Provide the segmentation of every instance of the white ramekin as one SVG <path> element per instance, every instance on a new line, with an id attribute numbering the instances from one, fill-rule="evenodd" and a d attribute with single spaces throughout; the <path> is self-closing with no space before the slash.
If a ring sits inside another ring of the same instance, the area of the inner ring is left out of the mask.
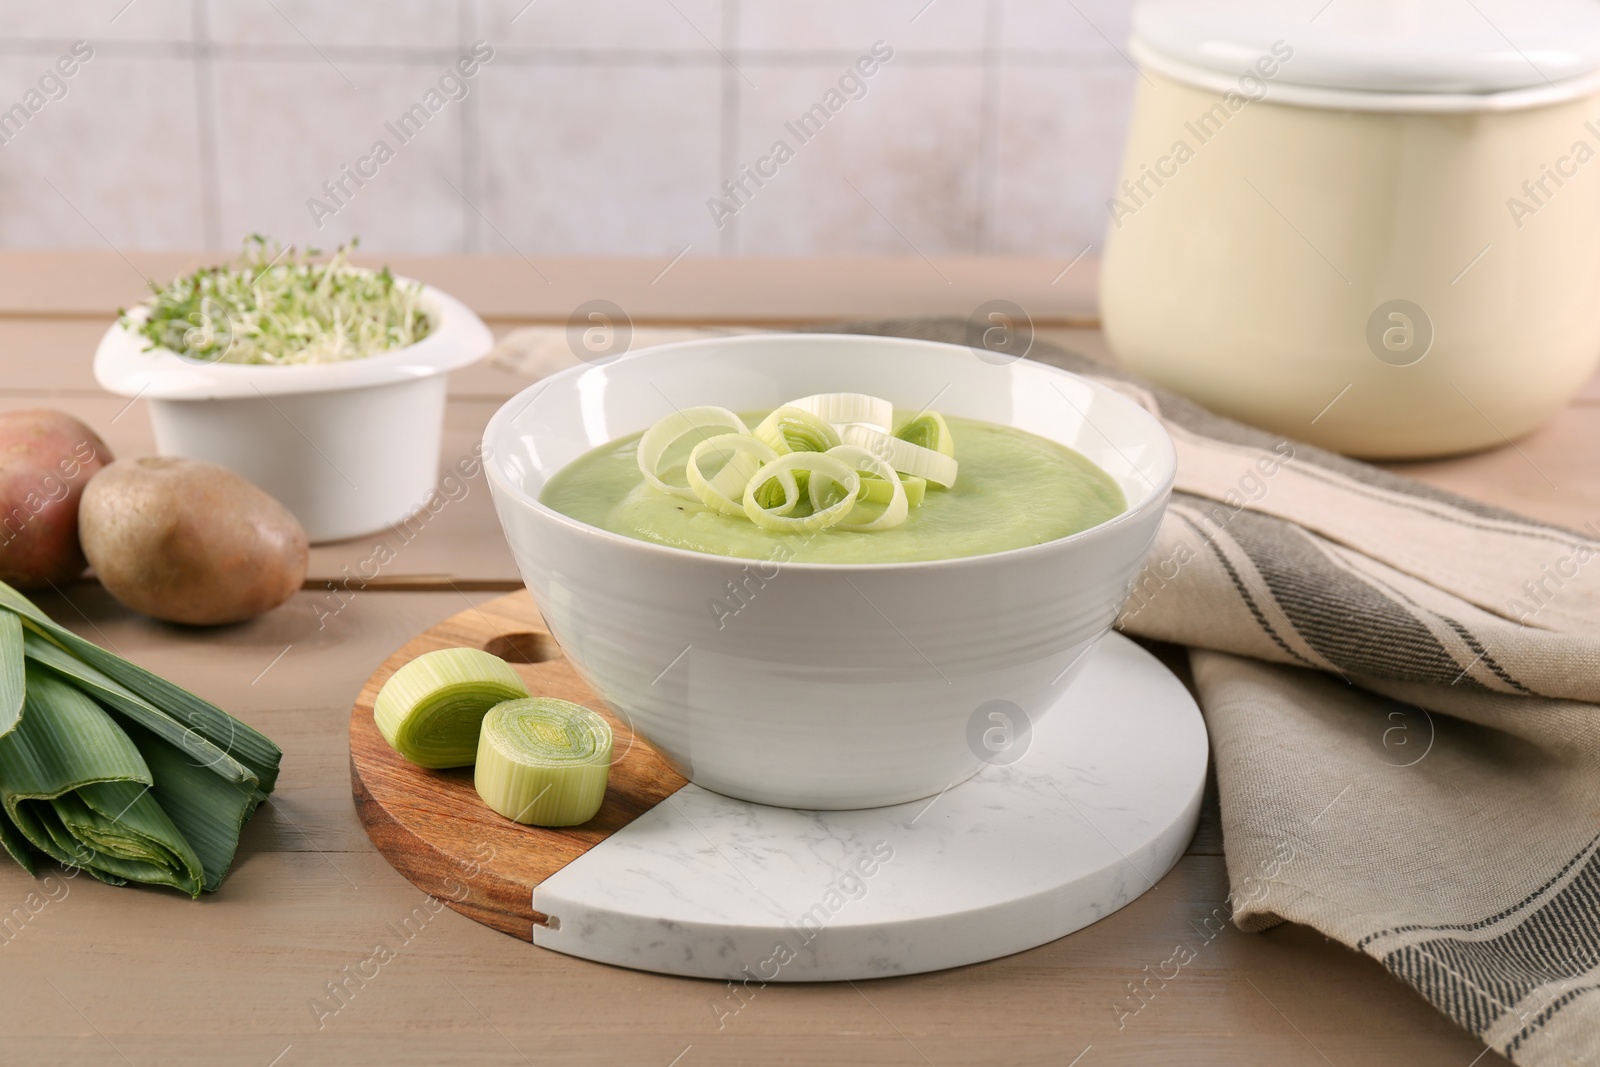
<path id="1" fill-rule="evenodd" d="M 1113 389 L 1032 361 L 996 365 L 967 348 L 921 341 L 860 336 L 766 335 L 700 340 L 640 350 L 605 364 L 575 367 L 539 382 L 510 401 L 491 419 L 484 436 L 489 485 L 510 546 L 546 622 L 579 673 L 687 776 L 704 787 L 750 802 L 814 809 L 871 807 L 930 796 L 976 772 L 985 754 L 970 738 L 984 706 L 999 699 L 1034 718 L 1052 707 L 1119 612 L 1160 523 L 1175 470 L 1174 448 L 1157 420 Z M 713 403 L 739 410 L 766 409 L 798 396 L 842 390 L 872 392 L 910 411 L 925 408 L 1016 426 L 1075 448 L 1115 477 L 1131 504 L 1125 513 L 1090 530 L 1049 543 L 985 556 L 917 563 L 838 565 L 726 558 L 660 546 L 605 532 L 553 511 L 537 499 L 550 476 L 592 448 L 643 429 L 678 407 Z"/>
<path id="2" fill-rule="evenodd" d="M 312 542 L 329 542 L 372 532 L 396 524 L 425 503 L 436 482 L 449 372 L 483 358 L 493 345 L 491 332 L 469 308 L 440 291 L 424 286 L 422 304 L 432 324 L 429 335 L 416 344 L 365 359 L 323 364 L 270 366 L 199 362 L 166 349 L 147 350 L 148 340 L 118 323 L 108 330 L 95 353 L 95 375 L 101 386 L 116 394 L 148 400 L 159 453 L 216 463 L 234 470 L 282 502 L 299 519 Z"/>

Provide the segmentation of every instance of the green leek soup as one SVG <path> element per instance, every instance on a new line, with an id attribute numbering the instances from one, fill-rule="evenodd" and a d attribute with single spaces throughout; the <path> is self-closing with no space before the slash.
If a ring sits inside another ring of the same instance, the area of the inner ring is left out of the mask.
<path id="1" fill-rule="evenodd" d="M 903 524 L 883 530 L 855 531 L 832 528 L 805 532 L 768 532 L 741 516 L 723 515 L 700 503 L 661 492 L 645 482 L 636 461 L 639 434 L 591 450 L 559 471 L 540 494 L 541 501 L 552 509 L 594 527 L 648 542 L 722 556 L 824 563 L 894 563 L 983 555 L 1052 541 L 1097 525 L 1127 510 L 1126 498 L 1111 477 L 1076 451 L 1026 431 L 970 419 L 947 417 L 960 467 L 955 485 L 946 490 L 931 487 Z M 751 426 L 759 422 L 763 413 L 746 418 Z"/>

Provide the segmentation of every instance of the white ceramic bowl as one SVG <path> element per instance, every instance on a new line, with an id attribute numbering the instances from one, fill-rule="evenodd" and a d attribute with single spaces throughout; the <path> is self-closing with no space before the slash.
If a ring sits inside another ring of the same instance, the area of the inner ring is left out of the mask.
<path id="1" fill-rule="evenodd" d="M 789 807 L 831 809 L 879 806 L 933 795 L 979 770 L 986 752 L 968 741 L 982 705 L 1002 699 L 1034 718 L 1052 705 L 1118 614 L 1161 521 L 1176 466 L 1172 444 L 1159 422 L 1127 398 L 1099 384 L 1029 360 L 998 366 L 957 345 L 864 336 L 766 335 L 686 342 L 640 350 L 603 365 L 574 367 L 534 385 L 506 404 L 488 424 L 484 440 L 491 493 L 518 565 L 553 634 L 583 679 L 696 784 L 740 799 Z M 594 447 L 644 429 L 678 406 L 716 404 L 739 410 L 770 408 L 794 397 L 840 390 L 871 392 L 912 411 L 933 403 L 942 412 L 1019 427 L 1077 449 L 1114 477 L 1131 503 L 1125 514 L 1070 538 L 990 555 L 928 562 L 855 565 L 767 562 L 702 554 L 641 542 L 586 525 L 541 505 L 538 495 L 552 474 Z M 736 591 L 745 605 L 732 617 L 713 608 Z"/>
<path id="2" fill-rule="evenodd" d="M 297 516 L 312 542 L 327 542 L 373 532 L 400 522 L 426 502 L 437 480 L 448 372 L 483 358 L 493 346 L 492 333 L 465 304 L 425 286 L 421 302 L 431 321 L 430 335 L 415 344 L 365 359 L 337 363 L 273 366 L 202 362 L 165 349 L 146 350 L 148 340 L 116 323 L 106 332 L 95 354 L 95 376 L 112 393 L 148 400 L 159 453 L 202 460 L 229 467 L 279 500 Z"/>

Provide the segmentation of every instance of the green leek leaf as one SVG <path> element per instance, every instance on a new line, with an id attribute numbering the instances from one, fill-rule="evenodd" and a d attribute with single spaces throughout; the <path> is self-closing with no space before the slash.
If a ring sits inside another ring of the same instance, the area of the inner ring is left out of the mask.
<path id="1" fill-rule="evenodd" d="M 44 637 L 127 688 L 152 705 L 167 710 L 168 716 L 223 750 L 254 773 L 264 794 L 270 792 L 275 784 L 282 752 L 268 738 L 227 714 L 223 710 L 176 685 L 84 639 L 52 621 L 41 609 L 4 582 L 0 582 L 0 606 L 18 613 L 27 628 Z"/>
<path id="2" fill-rule="evenodd" d="M 19 618 L 10 612 L 0 611 L 0 737 L 15 728 L 21 717 L 25 692 L 24 675 L 23 629 Z"/>
<path id="3" fill-rule="evenodd" d="M 257 784 L 256 773 L 194 730 L 187 727 L 112 679 L 41 636 L 28 632 L 23 641 L 28 660 L 57 672 L 66 681 L 121 715 L 148 729 L 158 736 L 190 753 L 196 763 L 233 782 L 244 783 L 253 789 Z"/>

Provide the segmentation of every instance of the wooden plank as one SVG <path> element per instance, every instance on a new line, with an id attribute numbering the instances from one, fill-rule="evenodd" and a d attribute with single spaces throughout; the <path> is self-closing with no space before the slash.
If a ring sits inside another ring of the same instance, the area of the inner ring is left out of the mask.
<path id="1" fill-rule="evenodd" d="M 1600 405 L 1585 403 L 1568 406 L 1544 427 L 1514 443 L 1472 455 L 1439 460 L 1387 465 L 1389 469 L 1471 498 L 1495 504 L 1541 520 L 1574 529 L 1588 529 L 1590 537 L 1600 537 L 1600 464 Z"/>
<path id="2" fill-rule="evenodd" d="M 729 988 L 726 984 L 627 971 L 561 956 L 507 938 L 431 902 L 373 854 L 255 853 L 248 853 L 219 893 L 196 903 L 165 892 L 116 889 L 77 878 L 5 945 L 9 993 L 0 1003 L 8 1061 L 31 1062 L 161 1064 L 268 1063 L 292 1046 L 282 1063 L 436 1064 L 483 1056 L 488 1063 L 668 1064 L 693 1045 L 681 1064 L 1033 1064 L 1060 1067 L 1093 1046 L 1081 1064 L 1405 1064 L 1418 1067 L 1504 1064 L 1452 1025 L 1370 960 L 1296 927 L 1250 936 L 1211 920 L 1226 894 L 1225 871 L 1216 857 L 1186 857 L 1162 883 L 1123 910 L 1060 941 L 983 965 L 876 982 Z M 0 905 L 17 905 L 37 886 L 17 869 L 0 871 Z M 1160 970 L 1180 943 L 1196 953 L 1193 962 L 1149 983 L 1143 1003 L 1128 988 Z"/>
<path id="3" fill-rule="evenodd" d="M 833 319 L 949 315 L 965 318 L 983 303 L 999 297 L 1017 303 L 1038 323 L 1086 323 L 1095 319 L 1097 271 L 1087 257 L 1063 276 L 1068 260 L 978 257 L 815 258 L 793 259 L 729 258 L 637 259 L 401 256 L 357 256 L 368 265 L 389 264 L 398 273 L 433 284 L 458 297 L 487 319 L 565 323 L 581 303 L 600 298 L 617 303 L 636 323 L 825 321 Z M 0 317 L 98 317 L 147 296 L 149 278 L 164 282 L 195 266 L 220 262 L 226 255 L 171 252 L 54 251 L 0 252 Z"/>

